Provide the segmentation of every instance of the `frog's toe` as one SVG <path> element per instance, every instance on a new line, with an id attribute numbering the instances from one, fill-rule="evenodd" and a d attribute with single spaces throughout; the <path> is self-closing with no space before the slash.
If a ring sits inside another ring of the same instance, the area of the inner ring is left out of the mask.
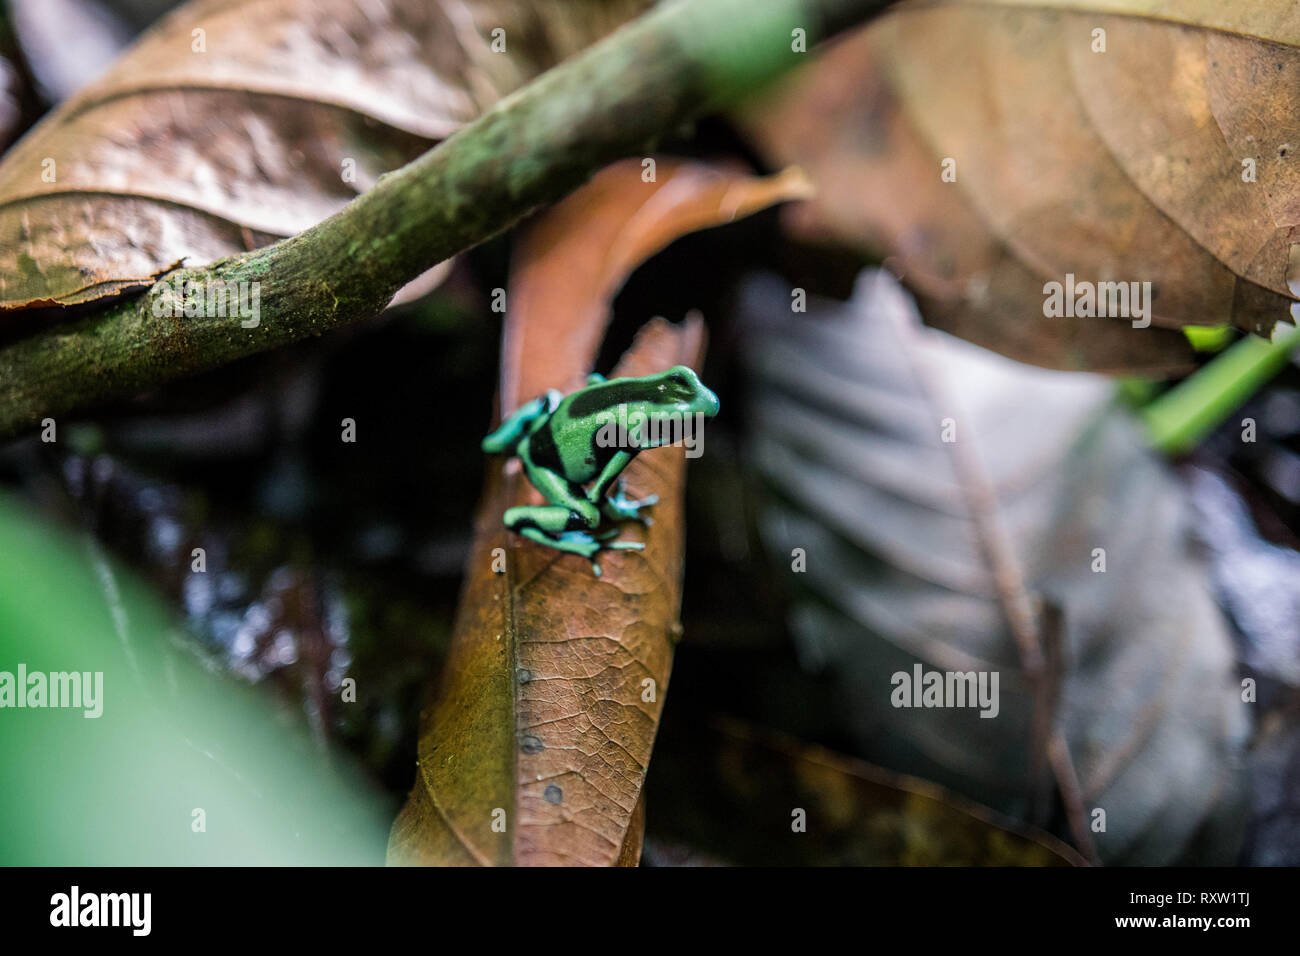
<path id="1" fill-rule="evenodd" d="M 629 500 L 625 498 L 617 499 L 615 503 L 621 509 L 633 514 L 642 508 L 652 506 L 658 504 L 659 498 L 655 493 L 644 498 L 635 500 Z"/>
<path id="2" fill-rule="evenodd" d="M 653 524 L 653 518 L 647 515 L 641 513 L 641 509 L 650 507 L 656 505 L 659 500 L 658 496 L 653 494 L 635 501 L 627 502 L 625 506 L 629 513 L 629 517 L 640 521 L 647 527 Z"/>
<path id="3" fill-rule="evenodd" d="M 648 524 L 649 520 L 641 513 L 641 509 L 658 504 L 658 495 L 651 495 L 639 500 L 630 500 L 620 496 L 606 499 L 603 510 L 608 518 L 614 521 L 637 520 Z"/>

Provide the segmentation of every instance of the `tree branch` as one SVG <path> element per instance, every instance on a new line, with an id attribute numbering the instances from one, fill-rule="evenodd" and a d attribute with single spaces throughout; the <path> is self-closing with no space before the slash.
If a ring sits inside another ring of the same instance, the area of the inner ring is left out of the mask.
<path id="1" fill-rule="evenodd" d="M 800 62 L 804 55 L 792 51 L 792 30 L 803 28 L 810 45 L 891 5 L 888 0 L 670 0 L 503 100 L 486 114 L 410 164 L 390 174 L 335 215 L 300 234 L 271 246 L 163 277 L 169 290 L 179 282 L 260 283 L 260 325 L 243 329 L 239 317 L 156 317 L 153 302 L 166 292 L 161 282 L 139 297 L 119 301 L 87 317 L 55 324 L 0 349 L 0 439 L 16 435 L 42 421 L 133 395 L 156 385 L 378 315 L 401 286 L 432 266 L 501 232 L 541 205 L 558 200 L 613 160 L 649 152 L 661 137 Z"/>

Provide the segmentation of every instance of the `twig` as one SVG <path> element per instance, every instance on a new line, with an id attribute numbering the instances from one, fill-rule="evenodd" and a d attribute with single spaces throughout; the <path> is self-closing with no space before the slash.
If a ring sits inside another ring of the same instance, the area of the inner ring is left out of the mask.
<path id="1" fill-rule="evenodd" d="M 1083 813 L 1083 796 L 1063 732 L 1056 725 L 1056 694 L 1053 689 L 1048 658 L 1057 654 L 1046 654 L 1035 615 L 1034 602 L 1012 539 L 1000 519 L 996 494 L 977 455 L 966 443 L 954 442 L 947 445 L 977 531 L 977 535 L 991 565 L 995 589 L 1021 660 L 1021 666 L 1034 697 L 1028 776 L 1031 806 L 1034 802 L 1044 762 L 1050 765 L 1064 804 L 1071 833 L 1080 852 L 1093 862 L 1097 859 Z M 946 379 L 923 348 L 908 349 L 922 388 L 935 408 L 957 408 Z M 921 330 L 908 325 L 906 335 L 919 336 Z"/>

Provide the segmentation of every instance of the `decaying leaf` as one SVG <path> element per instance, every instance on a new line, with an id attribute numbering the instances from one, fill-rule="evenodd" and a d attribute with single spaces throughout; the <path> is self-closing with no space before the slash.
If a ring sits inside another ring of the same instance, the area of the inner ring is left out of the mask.
<path id="1" fill-rule="evenodd" d="M 99 81 L 61 106 L 0 161 L 0 310 L 83 303 L 145 285 L 183 260 L 192 267 L 296 233 L 331 215 L 387 172 L 413 159 L 528 79 L 596 39 L 647 6 L 645 0 L 548 0 L 542 4 L 514 0 L 236 0 L 200 0 L 178 10 L 154 27 Z"/>
<path id="2" fill-rule="evenodd" d="M 866 29 L 847 36 L 748 122 L 764 151 L 780 162 L 803 164 L 820 189 L 817 204 L 790 212 L 803 229 L 885 251 L 920 298 L 931 323 L 1025 361 L 1056 367 L 1169 374 L 1189 367 L 1192 352 L 1173 328 L 1230 322 L 1261 335 L 1289 316 L 1300 273 L 1300 152 L 1300 16 L 1293 6 L 1264 0 L 1217 3 L 1204 0 L 952 0 L 903 6 Z M 1085 282 L 1151 282 L 1151 327 L 1134 328 L 1129 319 L 1045 317 L 1045 284 L 1069 276 Z"/>
<path id="3" fill-rule="evenodd" d="M 652 787 L 652 812 L 658 829 L 738 865 L 1009 866 L 1059 866 L 1084 864 L 1078 853 L 1054 837 L 1021 825 L 926 781 L 894 773 L 788 736 L 764 732 L 737 720 L 719 718 L 690 728 L 690 739 L 672 759 L 692 758 L 689 766 L 664 766 L 674 781 L 690 781 L 690 786 Z M 732 824 L 741 817 L 751 825 L 745 829 Z"/>
<path id="4" fill-rule="evenodd" d="M 848 721 L 868 759 L 929 778 L 1020 819 L 1030 818 L 1049 765 L 1078 843 L 1091 842 L 1103 862 L 1231 862 L 1239 838 L 1240 754 L 1249 719 L 1235 677 L 1232 649 L 1201 558 L 1189 541 L 1190 509 L 1182 488 L 1114 399 L 1106 379 L 1025 367 L 920 326 L 913 306 L 886 272 L 865 273 L 849 306 L 813 305 L 801 322 L 790 322 L 788 291 L 777 283 L 758 284 L 747 297 L 746 343 L 754 379 L 755 457 L 772 494 L 760 527 L 776 561 L 803 548 L 807 571 L 790 576 L 796 592 L 792 623 L 807 666 L 831 672 L 841 686 Z M 930 671 L 999 675 L 995 706 L 897 706 L 895 674 L 913 681 L 917 667 Z"/>
<path id="5" fill-rule="evenodd" d="M 635 863 L 640 849 L 640 796 L 678 637 L 682 570 L 682 493 L 685 459 L 681 448 L 661 448 L 640 455 L 625 472 L 629 496 L 659 495 L 652 527 L 622 531 L 646 541 L 644 552 L 608 552 L 601 557 L 603 576 L 595 579 L 587 562 L 506 533 L 501 516 L 508 506 L 543 501 L 514 462 L 490 464 L 451 651 L 431 707 L 422 720 L 417 780 L 390 838 L 389 860 L 395 863 L 546 865 Z M 524 237 L 513 272 L 501 375 L 502 413 L 551 387 L 569 391 L 581 386 L 594 362 L 608 317 L 609 300 L 631 268 L 682 233 L 731 220 L 805 189 L 796 174 L 763 181 L 700 165 L 658 159 L 656 182 L 643 182 L 638 161 L 615 164 L 548 213 Z M 614 374 L 643 375 L 678 364 L 698 366 L 704 346 L 703 322 L 697 316 L 676 327 L 659 318 L 645 326 Z"/>

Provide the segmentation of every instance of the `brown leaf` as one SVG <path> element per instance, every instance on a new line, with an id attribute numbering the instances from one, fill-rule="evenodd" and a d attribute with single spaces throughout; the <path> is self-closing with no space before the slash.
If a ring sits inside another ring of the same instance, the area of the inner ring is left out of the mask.
<path id="1" fill-rule="evenodd" d="M 639 800 L 678 637 L 682 571 L 684 453 L 678 448 L 661 448 L 638 457 L 625 472 L 629 495 L 659 494 L 650 528 L 625 527 L 623 537 L 644 536 L 645 552 L 603 552 L 601 579 L 593 577 L 588 562 L 506 533 L 501 518 L 507 506 L 543 501 L 514 462 L 491 462 L 451 650 L 434 702 L 421 723 L 418 779 L 390 837 L 389 862 L 452 864 L 633 864 L 639 855 Z M 608 317 L 609 301 L 630 269 L 680 234 L 733 219 L 806 189 L 797 173 L 761 180 L 699 164 L 658 159 L 656 182 L 642 183 L 639 161 L 617 163 L 549 212 L 524 238 L 511 279 L 511 304 L 503 343 L 502 408 L 505 412 L 550 387 L 568 391 L 581 386 L 595 359 Z M 703 322 L 695 315 L 679 326 L 657 318 L 645 326 L 614 374 L 645 375 L 679 363 L 698 367 L 704 344 Z M 492 573 L 494 548 L 506 553 L 505 574 Z M 505 831 L 493 830 L 493 810 L 504 811 Z"/>
<path id="2" fill-rule="evenodd" d="M 435 2 L 422 0 L 244 0 L 189 3 L 151 29 L 103 78 L 57 110 L 11 150 L 0 165 L 0 310 L 83 303 L 147 284 L 182 261 L 194 266 L 299 232 L 332 214 L 390 170 L 403 165 L 477 116 L 501 96 L 644 9 L 647 0 L 584 0 Z M 492 30 L 505 29 L 506 54 L 491 51 Z"/>
<path id="3" fill-rule="evenodd" d="M 1193 0 L 1119 0 L 958 2 L 906 7 L 843 40 L 749 123 L 762 148 L 780 163 L 800 162 L 820 186 L 816 206 L 793 213 L 803 229 L 884 250 L 922 299 L 932 323 L 1022 360 L 1058 367 L 1174 373 L 1191 365 L 1191 350 L 1175 328 L 1228 321 L 1262 335 L 1290 314 L 1288 271 L 1300 216 L 1294 150 L 1300 147 L 1295 77 L 1300 73 L 1300 22 L 1294 10 L 1263 0 L 1224 4 Z M 1135 330 L 1127 320 L 1044 317 L 1044 283 L 1064 280 L 1068 272 L 1085 281 L 1151 281 L 1153 286 L 1152 328 Z M 940 162 L 955 159 L 957 182 L 942 182 Z M 1256 164 L 1257 182 L 1243 181 L 1244 159 Z M 1096 29 L 1105 30 L 1106 52 L 1092 50 Z"/>

